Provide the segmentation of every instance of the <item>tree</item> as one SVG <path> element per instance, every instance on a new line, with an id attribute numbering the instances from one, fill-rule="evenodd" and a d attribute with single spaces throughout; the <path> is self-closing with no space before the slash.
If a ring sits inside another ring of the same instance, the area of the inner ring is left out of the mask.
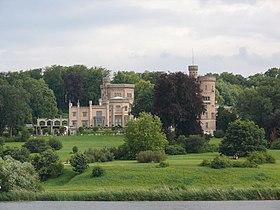
<path id="1" fill-rule="evenodd" d="M 55 150 L 58 150 L 62 149 L 63 145 L 61 141 L 53 137 L 52 137 L 50 138 L 49 138 L 48 142 L 47 142 L 49 146 Z"/>
<path id="2" fill-rule="evenodd" d="M 140 81 L 141 77 L 140 79 L 140 73 L 137 73 L 133 71 L 119 71 L 116 73 L 114 73 L 114 76 L 112 82 L 114 84 L 135 84 Z"/>
<path id="3" fill-rule="evenodd" d="M 28 162 L 30 157 L 30 151 L 26 148 L 25 147 L 19 148 L 14 147 L 14 148 L 7 147 L 3 150 L 2 154 L 2 158 L 4 158 L 4 157 L 9 155 L 10 156 L 16 160 L 17 160 L 23 163 L 24 162 Z"/>
<path id="4" fill-rule="evenodd" d="M 135 96 L 134 105 L 132 109 L 132 114 L 137 117 L 138 117 L 141 112 L 152 112 L 154 97 L 153 93 L 154 87 L 154 86 L 151 82 L 147 81 L 141 80 L 135 84 Z"/>
<path id="5" fill-rule="evenodd" d="M 87 169 L 89 165 L 88 164 L 86 155 L 85 155 L 81 153 L 78 152 L 76 153 L 72 156 L 71 155 L 70 162 L 71 166 L 73 167 L 73 171 L 80 173 L 82 173 Z"/>
<path id="6" fill-rule="evenodd" d="M 168 143 L 165 136 L 162 132 L 161 130 L 162 128 L 162 124 L 158 116 L 153 116 L 153 115 L 149 113 L 143 113 L 145 112 L 139 114 L 141 115 L 137 119 L 129 121 L 126 126 L 125 131 L 125 143 L 127 146 L 129 152 L 135 157 L 141 151 L 145 151 L 149 150 L 154 151 L 159 151 L 163 152 L 166 144 Z"/>
<path id="7" fill-rule="evenodd" d="M 227 130 L 228 126 L 228 124 L 236 120 L 237 119 L 237 115 L 236 115 L 235 111 L 233 111 L 231 112 L 222 107 L 219 107 L 218 110 L 217 119 L 216 117 L 217 130 L 221 130 L 225 132 Z"/>
<path id="8" fill-rule="evenodd" d="M 21 191 L 35 191 L 35 192 L 40 190 L 40 184 L 38 176 L 34 168 L 30 163 L 26 162 L 22 163 L 10 157 L 7 157 L 9 158 L 2 160 L 4 159 L 0 158 L 0 192 Z"/>
<path id="9" fill-rule="evenodd" d="M 197 134 L 202 133 L 202 131 L 199 120 L 202 113 L 205 109 L 203 103 L 200 88 L 194 78 L 191 78 L 187 75 L 181 72 L 175 72 L 177 73 L 163 74 L 159 77 L 155 86 L 154 95 L 154 100 L 153 113 L 160 117 L 162 121 L 165 132 L 168 133 L 170 127 L 175 128 L 176 134 L 179 135 L 184 135 Z"/>
<path id="10" fill-rule="evenodd" d="M 266 149 L 266 141 L 264 137 L 264 131 L 263 129 L 258 127 L 254 122 L 250 121 L 247 121 L 237 120 L 231 123 L 230 123 L 225 136 L 221 143 L 220 152 L 226 155 L 232 155 L 236 154 L 239 156 L 247 156 L 250 152 L 255 151 L 265 151 Z"/>
<path id="11" fill-rule="evenodd" d="M 270 144 L 277 139 L 280 138 L 280 113 L 278 113 L 266 119 L 264 123 L 264 128 L 266 133 L 266 137 L 269 141 Z"/>
<path id="12" fill-rule="evenodd" d="M 53 178 L 58 176 L 62 174 L 63 170 L 64 167 L 62 163 L 59 159 L 59 157 L 56 153 L 49 149 L 39 154 L 37 154 L 33 157 L 31 162 L 34 167 L 38 173 L 41 180 L 46 180 L 49 178 Z"/>
<path id="13" fill-rule="evenodd" d="M 0 109 L 0 129 L 2 129 L 6 127 L 4 126 L 8 126 L 10 132 L 10 136 L 12 136 L 13 132 L 13 128 L 14 129 L 21 126 L 29 120 L 29 115 L 30 117 L 31 110 L 28 104 L 29 104 L 29 97 L 28 93 L 24 90 L 11 85 L 5 82 L 1 83 L 0 84 L 0 98 L 1 102 Z"/>
<path id="14" fill-rule="evenodd" d="M 207 140 L 204 136 L 196 135 L 190 135 L 190 136 L 186 138 L 185 143 L 185 145 L 184 145 L 187 152 L 188 153 L 197 153 L 204 152 L 204 149 L 207 144 L 208 144 L 209 140 Z"/>
<path id="15" fill-rule="evenodd" d="M 30 139 L 22 146 L 28 149 L 31 153 L 39 153 L 44 151 L 48 149 L 48 145 L 45 139 L 41 139 L 33 138 L 34 139 Z"/>

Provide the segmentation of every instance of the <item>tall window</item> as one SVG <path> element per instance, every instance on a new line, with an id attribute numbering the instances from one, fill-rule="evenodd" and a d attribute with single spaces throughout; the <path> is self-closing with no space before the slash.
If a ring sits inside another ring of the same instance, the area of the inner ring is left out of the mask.
<path id="1" fill-rule="evenodd" d="M 211 113 L 212 120 L 213 119 L 215 118 L 215 113 Z"/>
<path id="2" fill-rule="evenodd" d="M 73 120 L 72 123 L 73 126 L 77 126 L 77 121 L 75 120 Z"/>
<path id="3" fill-rule="evenodd" d="M 87 112 L 83 112 L 83 117 L 87 117 Z"/>
<path id="4" fill-rule="evenodd" d="M 83 120 L 82 123 L 83 128 L 84 127 L 88 127 L 88 121 L 87 120 Z"/>
<path id="5" fill-rule="evenodd" d="M 96 111 L 96 116 L 102 116 L 102 111 Z"/>
<path id="6" fill-rule="evenodd" d="M 205 125 L 206 128 L 208 128 L 208 122 L 206 122 Z"/>
<path id="7" fill-rule="evenodd" d="M 117 105 L 116 107 L 116 111 L 121 111 L 121 106 Z"/>
<path id="8" fill-rule="evenodd" d="M 132 93 L 127 93 L 127 98 L 132 98 Z"/>
<path id="9" fill-rule="evenodd" d="M 76 112 L 71 113 L 73 114 L 73 117 L 76 117 Z"/>
<path id="10" fill-rule="evenodd" d="M 206 118 L 207 120 L 208 118 L 208 112 L 205 112 Z"/>

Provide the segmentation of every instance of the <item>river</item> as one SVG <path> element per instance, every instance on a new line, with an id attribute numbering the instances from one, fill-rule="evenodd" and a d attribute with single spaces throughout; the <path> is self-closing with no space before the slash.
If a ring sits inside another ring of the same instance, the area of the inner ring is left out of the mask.
<path id="1" fill-rule="evenodd" d="M 35 202 L 0 202 L 0 210 L 87 210 L 91 209 L 98 210 L 122 210 L 126 209 L 133 210 L 150 210 L 148 209 L 157 210 L 280 210 L 280 201 L 197 201 L 191 201 L 157 202 L 80 202 L 76 201 L 64 202 L 57 202 L 37 201 Z"/>

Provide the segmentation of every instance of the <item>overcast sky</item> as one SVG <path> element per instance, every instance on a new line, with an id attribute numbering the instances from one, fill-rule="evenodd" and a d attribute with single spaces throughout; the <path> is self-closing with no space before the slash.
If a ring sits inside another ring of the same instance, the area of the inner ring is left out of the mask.
<path id="1" fill-rule="evenodd" d="M 145 70 L 186 71 L 188 65 L 192 63 L 192 48 L 194 52 L 195 63 L 199 65 L 200 75 L 209 72 L 231 72 L 246 76 L 266 71 L 270 67 L 280 67 L 280 0 L 274 0 L 44 0 L 0 0 L 0 71 L 8 71 L 23 70 L 54 65 L 66 65 L 83 64 L 89 67 L 96 66 L 102 66 L 114 71 L 123 70 L 132 70 L 141 72 Z"/>

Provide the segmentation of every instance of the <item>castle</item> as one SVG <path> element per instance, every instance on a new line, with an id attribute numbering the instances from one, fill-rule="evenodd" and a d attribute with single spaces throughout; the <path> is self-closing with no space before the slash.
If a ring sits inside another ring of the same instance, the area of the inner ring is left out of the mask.
<path id="1" fill-rule="evenodd" d="M 100 87 L 101 91 L 101 97 L 99 100 L 99 105 L 93 105 L 91 100 L 89 102 L 89 106 L 80 106 L 79 100 L 76 107 L 70 101 L 69 106 L 69 126 L 70 130 L 75 131 L 78 127 L 83 127 L 110 126 L 108 127 L 116 126 L 120 126 L 124 127 L 129 120 L 133 117 L 130 113 L 134 100 L 134 93 L 135 85 L 131 84 L 111 84 L 110 79 L 106 77 L 103 79 L 103 83 Z"/>
<path id="2" fill-rule="evenodd" d="M 131 84 L 111 84 L 109 78 L 104 78 L 103 83 L 100 87 L 101 91 L 101 98 L 99 101 L 99 105 L 93 105 L 91 100 L 89 102 L 89 106 L 80 106 L 79 101 L 76 107 L 70 101 L 69 105 L 69 127 L 74 133 L 79 127 L 112 126 L 120 126 L 124 127 L 129 120 L 134 117 L 130 114 L 134 99 L 134 93 L 135 85 Z M 216 129 L 216 116 L 215 85 L 216 81 L 215 77 L 203 76 L 198 76 L 198 65 L 192 65 L 188 67 L 189 72 L 189 76 L 195 78 L 200 86 L 202 97 L 206 110 L 202 115 L 200 120 L 201 122 L 202 129 L 205 133 L 209 133 L 213 134 Z"/>

